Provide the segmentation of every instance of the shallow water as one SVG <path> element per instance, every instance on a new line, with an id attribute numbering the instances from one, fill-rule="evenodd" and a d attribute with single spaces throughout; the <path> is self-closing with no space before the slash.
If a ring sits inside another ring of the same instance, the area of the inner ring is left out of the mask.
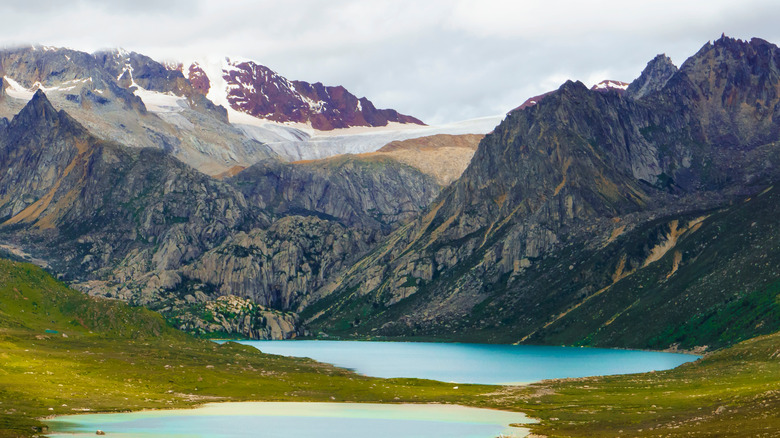
<path id="1" fill-rule="evenodd" d="M 211 437 L 215 438 L 244 437 L 284 438 L 295 437 L 342 438 L 427 438 L 440 436 L 451 438 L 492 438 L 502 434 L 508 437 L 522 437 L 528 434 L 528 429 L 507 426 L 512 423 L 530 423 L 524 414 L 448 405 L 395 405 L 335 403 L 212 403 L 197 409 L 141 412 L 116 414 L 94 414 L 57 417 L 47 422 L 52 430 L 51 437 L 92 437 L 99 428 L 111 436 L 149 438 L 156 437 Z"/>
<path id="2" fill-rule="evenodd" d="M 526 436 L 527 429 L 507 427 L 511 423 L 527 423 L 528 419 L 522 414 L 445 405 L 389 405 L 334 403 L 217 403 L 190 410 L 154 411 L 117 414 L 95 414 L 58 417 L 48 422 L 55 436 L 94 436 L 96 429 L 105 430 L 109 436 L 134 437 L 263 437 L 374 438 L 404 438 L 444 436 L 454 438 L 492 438 L 498 436 Z M 456 382 L 492 384 L 530 382 L 544 379 L 630 373 L 668 369 L 698 358 L 691 355 L 639 351 L 584 348 L 502 345 L 391 342 L 319 341 L 241 341 L 268 353 L 306 357 L 352 369 L 362 374 L 379 377 L 414 377 Z"/>
<path id="3" fill-rule="evenodd" d="M 310 358 L 353 370 L 364 375 L 387 378 L 396 377 L 411 377 L 463 383 L 502 384 L 534 382 L 545 379 L 634 373 L 670 369 L 684 363 L 696 360 L 699 356 L 674 353 L 588 348 L 512 345 L 446 343 L 327 341 L 241 341 L 242 344 L 251 345 L 266 353 Z"/>

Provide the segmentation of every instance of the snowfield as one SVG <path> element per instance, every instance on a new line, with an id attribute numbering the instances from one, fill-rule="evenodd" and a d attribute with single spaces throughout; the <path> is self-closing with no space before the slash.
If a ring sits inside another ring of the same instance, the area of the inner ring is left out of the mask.
<path id="1" fill-rule="evenodd" d="M 266 144 L 284 159 L 291 161 L 319 159 L 341 154 L 356 154 L 376 151 L 390 142 L 441 134 L 459 135 L 464 134 L 488 134 L 504 119 L 504 115 L 487 117 L 440 125 L 426 126 L 410 124 L 391 123 L 384 127 L 354 127 L 329 131 L 317 131 L 308 126 L 300 124 L 284 124 L 261 120 L 245 114 L 234 119 L 233 114 L 229 109 L 229 117 L 232 124 L 240 129 L 250 138 Z M 250 121 L 245 118 L 255 119 Z"/>
<path id="2" fill-rule="evenodd" d="M 183 63 L 185 77 L 189 72 L 190 65 L 197 64 L 204 71 L 210 82 L 207 98 L 216 104 L 221 105 L 227 109 L 230 123 L 241 130 L 248 138 L 266 144 L 283 159 L 291 161 L 318 159 L 346 153 L 356 154 L 375 151 L 390 142 L 439 134 L 485 134 L 491 132 L 503 119 L 505 115 L 493 116 L 440 125 L 428 126 L 392 122 L 383 127 L 354 127 L 324 131 L 313 129 L 311 124 L 295 123 L 282 123 L 258 118 L 231 108 L 227 96 L 230 86 L 223 76 L 235 69 L 235 65 L 251 60 L 241 58 L 213 57 L 191 60 Z"/>

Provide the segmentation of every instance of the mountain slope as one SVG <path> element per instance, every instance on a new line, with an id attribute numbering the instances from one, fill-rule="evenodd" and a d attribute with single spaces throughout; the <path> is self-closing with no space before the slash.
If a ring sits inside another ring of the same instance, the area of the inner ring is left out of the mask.
<path id="1" fill-rule="evenodd" d="M 411 167 L 389 160 L 380 162 L 301 165 L 266 162 L 241 172 L 237 177 L 219 181 L 194 170 L 163 151 L 147 148 L 130 148 L 98 139 L 62 110 L 57 112 L 40 89 L 12 121 L 3 120 L 0 130 L 0 249 L 45 265 L 86 293 L 117 298 L 157 309 L 192 329 L 257 336 L 295 337 L 295 315 L 279 313 L 295 310 L 328 277 L 368 251 L 374 242 L 416 214 L 441 190 L 434 180 Z M 195 319 L 224 294 L 253 299 L 258 304 L 248 315 L 233 314 L 216 325 Z"/>
<path id="2" fill-rule="evenodd" d="M 136 147 L 152 147 L 168 151 L 182 161 L 206 173 L 217 174 L 235 165 L 249 165 L 259 160 L 277 156 L 267 146 L 246 137 L 243 132 L 228 123 L 226 110 L 215 105 L 194 89 L 181 73 L 168 71 L 160 64 L 139 54 L 118 51 L 90 54 L 74 50 L 35 46 L 0 51 L 0 76 L 4 77 L 5 96 L 0 103 L 0 116 L 11 118 L 23 108 L 38 89 L 46 92 L 49 99 L 102 139 Z"/>
<path id="3" fill-rule="evenodd" d="M 573 283 L 587 275 L 587 270 L 602 266 L 619 266 L 620 261 L 627 260 L 622 278 L 597 295 L 589 296 L 566 314 L 557 316 L 552 323 L 529 335 L 530 342 L 606 345 L 644 345 L 654 348 L 665 348 L 673 344 L 688 349 L 697 346 L 721 347 L 760 335 L 780 331 L 780 305 L 776 298 L 780 292 L 780 228 L 777 223 L 779 191 L 773 187 L 723 209 L 702 214 L 660 219 L 646 227 L 619 237 L 601 253 L 614 253 L 610 260 L 597 253 L 593 259 L 581 253 L 581 264 L 567 274 L 563 266 L 550 266 L 544 275 L 550 280 L 558 276 L 557 287 L 565 289 L 565 278 Z M 658 244 L 640 266 L 633 258 L 631 249 L 658 238 Z"/>
<path id="4" fill-rule="evenodd" d="M 512 112 L 496 130 L 484 138 L 466 172 L 440 195 L 426 215 L 398 232 L 349 271 L 318 292 L 322 300 L 304 313 L 314 329 L 332 332 L 380 335 L 435 335 L 464 339 L 487 327 L 497 341 L 525 341 L 555 318 L 625 277 L 629 272 L 640 271 L 661 241 L 672 242 L 694 228 L 701 211 L 761 190 L 778 178 L 777 141 L 780 135 L 774 112 L 780 86 L 777 47 L 756 38 L 747 42 L 725 38 L 706 45 L 658 90 L 637 99 L 587 90 L 582 84 L 569 82 L 534 106 Z M 633 338 L 607 335 L 577 341 L 615 346 L 649 346 L 654 335 L 649 331 Z M 607 244 L 625 233 L 635 240 L 625 248 L 626 259 L 621 262 L 622 249 Z M 569 273 L 543 274 L 554 263 Z M 580 269 L 584 254 L 599 263 Z M 690 346 L 696 337 L 683 337 L 676 340 Z M 653 223 L 659 217 L 668 217 L 667 223 Z M 687 311 L 699 312 L 690 302 Z"/>
<path id="5" fill-rule="evenodd" d="M 354 155 L 357 160 L 375 160 L 381 157 L 386 157 L 416 168 L 422 172 L 435 178 L 439 185 L 443 187 L 448 185 L 458 178 L 469 164 L 483 135 L 475 134 L 451 135 L 440 134 L 429 136 L 391 142 L 374 152 Z"/>
<path id="6" fill-rule="evenodd" d="M 319 82 L 312 84 L 302 81 L 291 81 L 265 66 L 249 61 L 231 61 L 226 59 L 218 64 L 206 62 L 201 63 L 195 62 L 186 67 L 178 66 L 186 75 L 201 84 L 197 89 L 215 101 L 226 104 L 234 111 L 269 121 L 308 124 L 314 129 L 323 131 L 358 126 L 378 127 L 387 125 L 391 122 L 422 125 L 421 121 L 413 117 L 401 114 L 391 109 L 376 109 L 371 101 L 364 97 L 358 98 L 341 86 L 325 86 Z"/>
<path id="7" fill-rule="evenodd" d="M 264 209 L 269 209 L 281 215 L 292 214 L 312 214 L 338 220 L 347 226 L 373 230 L 391 231 L 401 223 L 414 217 L 438 195 L 440 188 L 433 178 L 410 166 L 388 158 L 361 160 L 349 155 L 345 155 L 324 160 L 289 164 L 272 161 L 264 161 L 242 171 L 234 177 L 225 180 L 241 191 L 249 203 Z"/>

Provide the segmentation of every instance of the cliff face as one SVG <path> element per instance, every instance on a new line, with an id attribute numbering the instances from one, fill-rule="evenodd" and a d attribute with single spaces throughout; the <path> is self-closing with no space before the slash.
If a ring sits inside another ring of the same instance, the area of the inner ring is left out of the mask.
<path id="1" fill-rule="evenodd" d="M 291 216 L 279 220 L 266 230 L 254 229 L 247 233 L 241 232 L 227 239 L 220 245 L 207 253 L 196 262 L 185 267 L 180 271 L 184 277 L 215 286 L 219 294 L 230 294 L 249 298 L 255 303 L 268 308 L 290 311 L 305 306 L 311 293 L 333 275 L 346 267 L 370 248 L 373 239 L 364 232 L 347 228 L 337 223 L 313 217 Z"/>
<path id="2" fill-rule="evenodd" d="M 677 216 L 674 227 L 668 224 L 681 212 L 711 207 L 740 195 L 760 191 L 777 178 L 776 142 L 780 136 L 775 116 L 780 82 L 776 62 L 780 49 L 757 38 L 748 42 L 724 38 L 703 47 L 661 86 L 649 86 L 641 99 L 589 90 L 581 84 L 569 82 L 533 106 L 512 112 L 494 132 L 486 136 L 462 177 L 442 192 L 423 217 L 393 234 L 387 242 L 317 293 L 323 300 L 303 312 L 312 327 L 328 331 L 340 326 L 343 333 L 370 333 L 374 335 L 435 335 L 465 338 L 476 331 L 506 341 L 525 340 L 546 324 L 568 324 L 560 315 L 651 263 L 657 245 L 675 246 L 678 237 L 695 229 L 697 216 Z M 553 259 L 566 269 L 558 274 L 576 287 L 550 287 L 549 277 L 543 280 L 543 268 Z M 605 256 L 609 244 L 625 233 L 640 229 L 647 233 L 626 248 Z M 590 266 L 597 274 L 579 268 L 586 248 L 591 259 L 599 254 L 604 265 Z M 656 61 L 629 91 L 655 81 Z M 671 218 L 664 225 L 652 225 L 652 219 L 664 216 Z M 655 334 L 649 332 L 631 342 L 637 346 Z M 612 315 L 597 317 L 605 324 Z"/>
<path id="3" fill-rule="evenodd" d="M 282 215 L 293 214 L 310 214 L 337 220 L 347 226 L 387 232 L 395 228 L 400 223 L 415 217 L 440 192 L 440 187 L 433 178 L 412 167 L 391 159 L 360 160 L 348 155 L 324 160 L 286 164 L 274 161 L 264 161 L 244 170 L 234 177 L 226 180 L 242 192 L 250 204 Z"/>
<path id="4" fill-rule="evenodd" d="M 635 99 L 639 99 L 648 94 L 656 92 L 662 89 L 670 79 L 678 70 L 669 57 L 663 54 L 659 54 L 652 60 L 648 63 L 646 67 L 638 78 L 628 85 L 625 92 L 627 97 Z"/>

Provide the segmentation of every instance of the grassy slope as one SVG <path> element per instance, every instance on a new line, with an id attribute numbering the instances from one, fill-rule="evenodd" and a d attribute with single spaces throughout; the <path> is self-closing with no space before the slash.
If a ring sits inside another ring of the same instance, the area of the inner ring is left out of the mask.
<path id="1" fill-rule="evenodd" d="M 489 387 L 463 384 L 455 391 L 450 384 L 410 379 L 383 380 L 364 377 L 311 361 L 264 355 L 251 348 L 233 344 L 219 345 L 194 339 L 167 327 L 159 316 L 144 309 L 128 307 L 122 303 L 92 299 L 70 290 L 33 265 L 0 260 L 0 436 L 32 436 L 42 424 L 35 418 L 89 408 L 93 411 L 183 407 L 210 400 L 263 400 L 401 402 L 442 402 L 522 411 L 544 420 L 534 431 L 552 436 L 666 436 L 755 435 L 780 431 L 780 333 L 753 339 L 713 354 L 704 360 L 669 371 L 637 375 L 544 382 L 527 387 Z"/>
<path id="2" fill-rule="evenodd" d="M 720 348 L 760 335 L 773 333 L 780 330 L 780 246 L 780 188 L 771 187 L 762 193 L 710 214 L 696 231 L 683 235 L 678 243 L 663 258 L 616 283 L 608 291 L 589 301 L 545 330 L 541 330 L 533 341 L 547 343 L 582 344 L 612 346 L 639 346 L 645 348 L 663 348 L 676 343 L 685 348 L 701 345 Z M 614 243 L 631 247 L 622 238 Z M 676 256 L 680 260 L 678 270 L 674 268 Z"/>
<path id="3" fill-rule="evenodd" d="M 700 361 L 684 365 L 673 370 L 635 375 L 578 379 L 546 382 L 526 388 L 498 391 L 494 406 L 516 408 L 543 420 L 535 431 L 550 436 L 777 436 L 780 430 L 780 333 L 752 339 L 715 353 Z"/>
<path id="4" fill-rule="evenodd" d="M 447 402 L 462 402 L 484 391 L 485 387 L 462 385 L 455 391 L 451 384 L 409 379 L 383 380 L 364 377 L 313 361 L 265 355 L 253 348 L 232 344 L 220 345 L 195 339 L 168 327 L 159 315 L 141 308 L 132 308 L 122 303 L 90 298 L 69 289 L 38 268 L 31 265 L 0 260 L 0 436 L 22 436 L 34 434 L 42 425 L 36 418 L 54 414 L 69 414 L 86 409 L 97 411 L 182 407 L 213 400 L 262 400 L 400 402 L 434 401 Z"/>

